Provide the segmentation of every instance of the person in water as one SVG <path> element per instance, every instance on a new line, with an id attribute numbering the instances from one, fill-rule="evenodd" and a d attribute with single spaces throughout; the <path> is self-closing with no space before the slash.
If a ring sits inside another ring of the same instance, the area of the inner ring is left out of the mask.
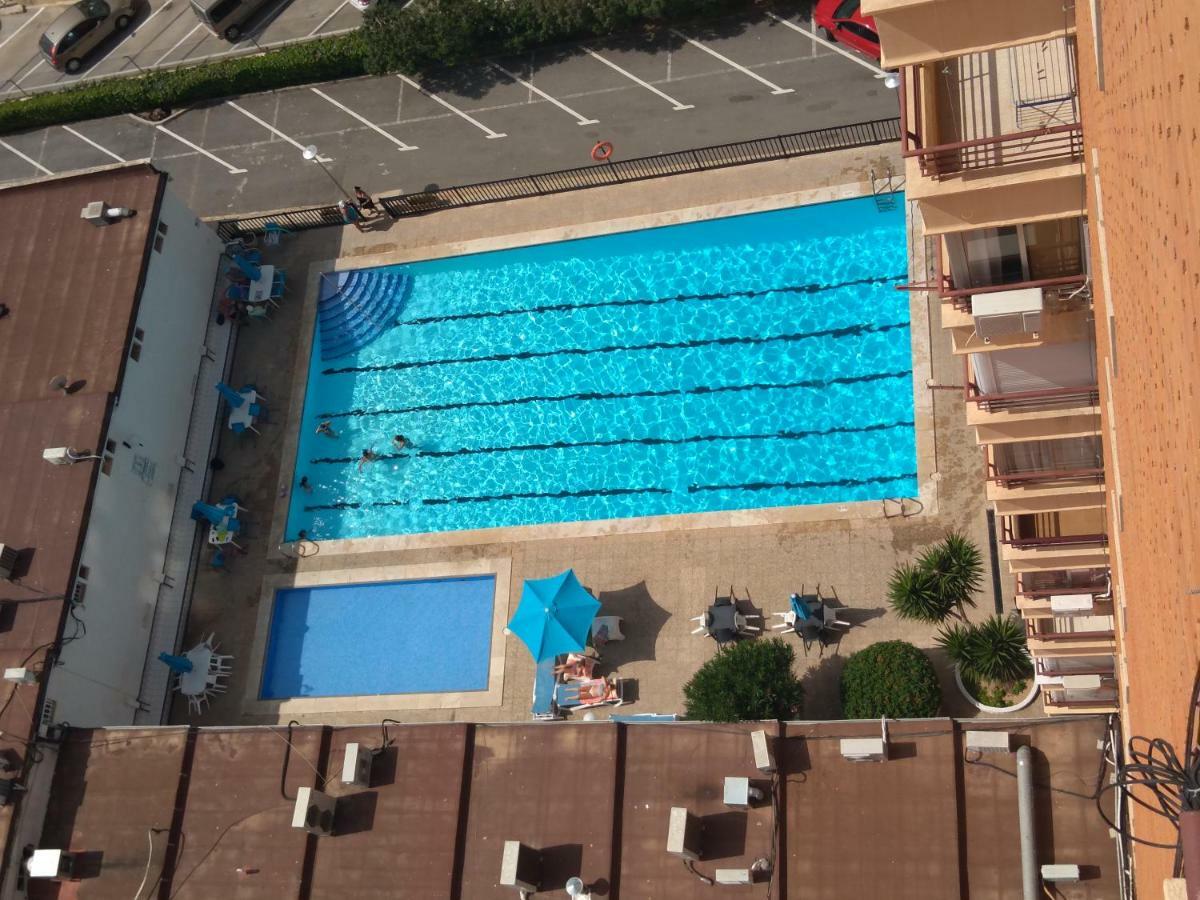
<path id="1" fill-rule="evenodd" d="M 319 423 L 316 429 L 316 434 L 332 438 L 337 438 L 337 433 L 333 430 L 330 422 L 327 420 Z"/>
<path id="2" fill-rule="evenodd" d="M 411 441 L 401 434 L 396 434 L 392 440 L 392 445 L 395 450 L 402 451 L 411 446 Z"/>
<path id="3" fill-rule="evenodd" d="M 304 476 L 300 479 L 299 486 L 305 493 L 312 494 L 313 489 L 309 481 L 307 476 Z"/>
<path id="4" fill-rule="evenodd" d="M 358 470 L 361 472 L 366 465 L 377 460 L 378 456 L 376 452 L 371 447 L 363 450 L 362 455 L 358 463 Z"/>

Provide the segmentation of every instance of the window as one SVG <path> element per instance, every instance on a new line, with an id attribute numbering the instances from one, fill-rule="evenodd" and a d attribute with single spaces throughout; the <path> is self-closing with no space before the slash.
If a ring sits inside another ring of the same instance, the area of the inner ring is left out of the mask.
<path id="1" fill-rule="evenodd" d="M 161 253 L 164 245 L 164 239 L 161 234 L 156 236 L 154 241 L 153 248 L 155 252 Z"/>
<path id="2" fill-rule="evenodd" d="M 218 24 L 231 15 L 241 4 L 241 0 L 222 0 L 210 9 L 208 17 L 214 24 Z"/>
<path id="3" fill-rule="evenodd" d="M 103 0 L 80 0 L 75 6 L 82 14 L 95 21 L 91 24 L 94 26 L 98 21 L 108 17 L 111 11 L 108 3 Z"/>
<path id="4" fill-rule="evenodd" d="M 145 334 L 143 330 L 139 327 L 135 327 L 134 333 L 129 352 L 130 358 L 136 361 L 140 360 L 140 355 Z"/>
<path id="5" fill-rule="evenodd" d="M 844 30 L 856 35 L 861 38 L 872 43 L 879 44 L 878 36 L 869 28 L 859 23 L 853 21 L 842 23 L 841 26 Z"/>
<path id="6" fill-rule="evenodd" d="M 158 233 L 165 236 L 168 231 L 168 226 L 164 221 L 160 221 L 157 225 L 157 229 Z"/>
<path id="7" fill-rule="evenodd" d="M 833 14 L 832 18 L 836 20 L 839 19 L 847 19 L 853 16 L 858 10 L 860 6 L 860 0 L 844 0 L 837 8 Z"/>
<path id="8" fill-rule="evenodd" d="M 111 475 L 112 468 L 115 455 L 116 445 L 115 441 L 107 439 L 100 468 L 102 474 L 107 476 Z"/>
<path id="9" fill-rule="evenodd" d="M 1079 217 L 1049 221 L 987 228 L 947 235 L 945 241 L 955 288 L 982 287 L 1079 275 L 1086 270 L 1082 222 Z"/>

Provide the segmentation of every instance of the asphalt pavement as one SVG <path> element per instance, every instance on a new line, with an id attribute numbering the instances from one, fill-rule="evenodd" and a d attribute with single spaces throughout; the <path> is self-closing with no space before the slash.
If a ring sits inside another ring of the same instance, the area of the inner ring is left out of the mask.
<path id="1" fill-rule="evenodd" d="M 158 125 L 127 115 L 0 137 L 0 183 L 148 157 L 172 176 L 174 189 L 201 215 L 224 215 L 332 202 L 356 183 L 375 193 L 452 186 L 591 164 L 590 150 L 599 139 L 614 143 L 614 158 L 627 158 L 896 116 L 899 102 L 869 62 L 813 38 L 810 21 L 767 16 L 713 27 L 540 51 L 522 59 L 501 59 L 418 81 L 404 76 L 361 78 L 241 97 L 192 109 Z M 324 163 L 308 162 L 300 155 L 305 146 L 316 145 Z"/>

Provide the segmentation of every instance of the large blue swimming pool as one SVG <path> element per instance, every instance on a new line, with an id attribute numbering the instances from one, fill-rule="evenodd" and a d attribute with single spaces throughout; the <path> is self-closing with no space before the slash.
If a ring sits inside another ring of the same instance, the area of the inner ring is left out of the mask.
<path id="1" fill-rule="evenodd" d="M 413 693 L 480 691 L 488 688 L 495 583 L 494 575 L 470 577 L 283 589 L 276 592 L 260 691 L 260 699 Z"/>
<path id="2" fill-rule="evenodd" d="M 295 478 L 307 477 L 310 490 L 293 490 L 287 533 L 324 539 L 736 509 L 869 500 L 915 494 L 916 474 L 908 295 L 893 288 L 907 275 L 904 203 L 884 212 L 866 198 L 354 273 L 364 286 L 406 282 L 398 325 L 352 355 L 322 361 L 319 335 L 315 335 Z M 358 458 L 369 447 L 380 457 L 359 471 Z M 411 439 L 410 449 L 393 450 L 396 433 Z M 336 438 L 315 433 L 320 421 L 330 422 Z"/>

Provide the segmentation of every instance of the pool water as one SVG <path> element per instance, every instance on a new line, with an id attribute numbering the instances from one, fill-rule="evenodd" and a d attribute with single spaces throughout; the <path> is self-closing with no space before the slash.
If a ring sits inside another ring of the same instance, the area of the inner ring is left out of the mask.
<path id="1" fill-rule="evenodd" d="M 866 198 L 364 271 L 358 277 L 409 276 L 399 324 L 353 355 L 322 361 L 318 342 L 312 355 L 295 477 L 307 476 L 311 491 L 293 490 L 288 537 L 341 538 L 738 509 L 874 500 L 915 494 L 916 474 L 908 294 L 894 288 L 907 274 L 904 203 L 882 211 Z M 359 457 L 368 447 L 380 457 L 359 470 Z M 413 442 L 402 452 L 391 447 L 397 433 Z M 316 434 L 320 421 L 329 421 L 337 437 Z"/>
<path id="2" fill-rule="evenodd" d="M 494 575 L 472 577 L 281 589 L 275 595 L 259 699 L 442 692 L 480 691 L 488 688 L 495 582 Z"/>

